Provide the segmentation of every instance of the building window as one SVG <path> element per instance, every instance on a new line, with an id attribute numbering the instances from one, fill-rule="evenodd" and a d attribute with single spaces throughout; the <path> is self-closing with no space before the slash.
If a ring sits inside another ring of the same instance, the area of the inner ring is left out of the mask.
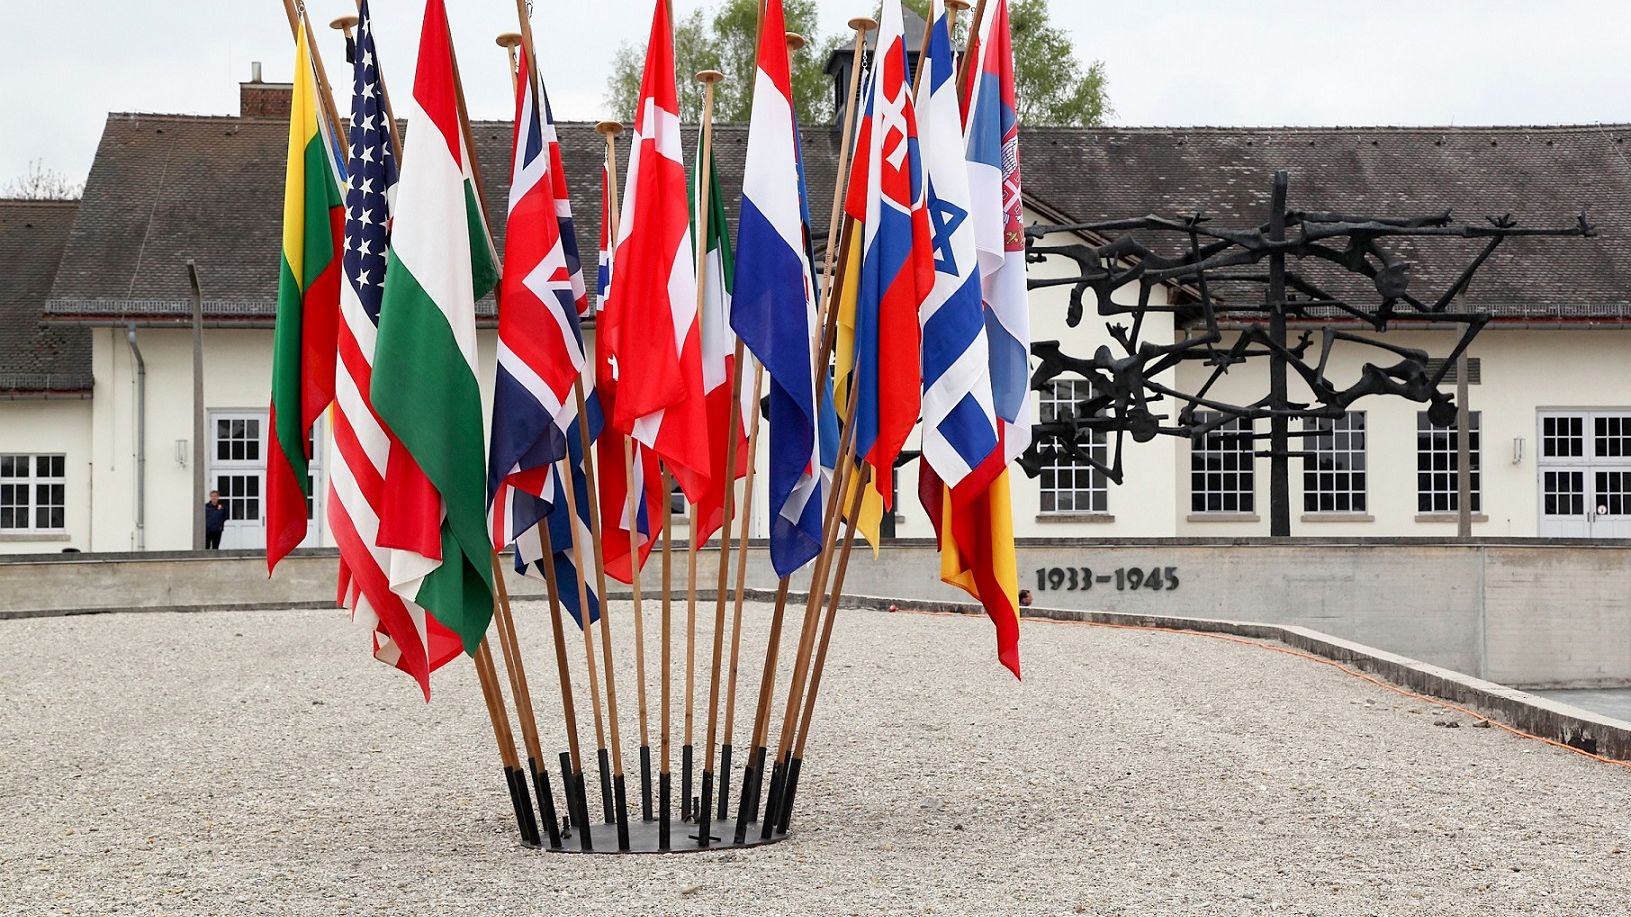
<path id="1" fill-rule="evenodd" d="M 61 455 L 40 455 L 9 454 L 0 456 L 0 531 L 9 533 L 60 532 L 65 531 L 65 457 Z"/>
<path id="2" fill-rule="evenodd" d="M 1542 456 L 1548 458 L 1578 458 L 1585 456 L 1585 435 L 1584 431 L 1585 417 L 1576 415 L 1554 415 L 1542 417 Z"/>
<path id="3" fill-rule="evenodd" d="M 1104 473 L 1089 463 L 1065 452 L 1056 441 L 1038 443 L 1038 451 L 1044 461 L 1040 473 L 1040 508 L 1043 513 L 1106 513 L 1108 488 Z M 1060 378 L 1054 380 L 1039 395 L 1040 422 L 1049 423 L 1075 412 L 1078 404 L 1090 397 L 1091 383 L 1085 379 Z M 1103 433 L 1082 431 L 1077 442 L 1078 448 L 1102 464 L 1108 463 L 1107 439 Z"/>
<path id="4" fill-rule="evenodd" d="M 1417 412 L 1417 467 L 1418 513 L 1459 513 L 1458 492 L 1458 435 L 1456 426 L 1436 427 L 1430 423 L 1427 412 Z M 1469 446 L 1471 511 L 1478 514 L 1481 510 L 1481 412 L 1470 412 Z"/>
<path id="5" fill-rule="evenodd" d="M 1365 413 L 1351 411 L 1338 418 L 1312 418 L 1304 420 L 1304 511 L 1310 513 L 1364 513 L 1367 509 L 1366 490 Z"/>
<path id="6" fill-rule="evenodd" d="M 1251 435 L 1255 427 L 1250 419 L 1236 417 L 1213 429 L 1191 444 L 1191 511 L 1195 513 L 1254 513 L 1254 446 Z M 1214 423 L 1222 416 L 1216 412 L 1197 412 L 1195 419 L 1198 425 Z"/>

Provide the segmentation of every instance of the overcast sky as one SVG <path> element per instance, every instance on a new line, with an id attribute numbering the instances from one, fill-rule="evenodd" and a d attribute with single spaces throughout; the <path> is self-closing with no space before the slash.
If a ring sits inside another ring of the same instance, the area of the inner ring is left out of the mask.
<path id="1" fill-rule="evenodd" d="M 1631 3 L 1572 0 L 1375 0 L 1361 3 L 1276 0 L 1099 2 L 1095 0 L 1053 0 L 1053 19 L 1073 34 L 1080 58 L 1106 62 L 1117 125 L 1269 125 L 1598 123 L 1631 121 Z M 7 24 L 0 31 L 0 186 L 38 160 L 77 181 L 85 178 L 108 111 L 234 114 L 238 81 L 248 79 L 251 61 L 264 61 L 266 80 L 288 80 L 293 52 L 280 0 L 83 0 L 70 4 L 37 0 L 0 0 Z M 603 107 L 609 57 L 621 42 L 644 42 L 652 0 L 538 0 L 534 16 L 542 69 L 559 117 L 569 119 L 626 118 Z M 473 117 L 508 117 L 506 64 L 492 37 L 517 25 L 510 0 L 452 0 L 450 15 Z M 376 35 L 387 78 L 396 87 L 409 85 L 424 0 L 374 0 Z M 838 31 L 852 15 L 876 13 L 863 2 L 820 0 L 827 32 Z M 318 40 L 336 86 L 346 84 L 339 34 L 324 28 Z M 326 20 L 350 9 L 351 0 L 312 0 L 313 14 Z M 679 16 L 713 0 L 674 0 Z"/>

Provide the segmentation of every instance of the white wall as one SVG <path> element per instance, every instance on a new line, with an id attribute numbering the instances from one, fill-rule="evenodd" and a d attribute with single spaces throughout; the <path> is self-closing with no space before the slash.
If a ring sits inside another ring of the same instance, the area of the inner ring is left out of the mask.
<path id="1" fill-rule="evenodd" d="M 66 548 L 89 549 L 91 541 L 91 471 L 93 458 L 90 437 L 92 400 L 0 400 L 0 454 L 62 454 L 65 458 L 65 529 L 61 534 L 0 534 L 0 554 L 17 554 L 56 552 Z"/>

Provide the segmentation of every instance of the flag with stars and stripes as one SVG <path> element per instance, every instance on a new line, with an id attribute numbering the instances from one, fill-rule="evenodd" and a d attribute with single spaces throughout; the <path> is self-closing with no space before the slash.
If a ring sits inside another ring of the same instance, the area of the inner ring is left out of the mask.
<path id="1" fill-rule="evenodd" d="M 390 241 L 390 194 L 398 179 L 390 121 L 384 102 L 384 86 L 377 62 L 368 0 L 360 4 L 358 30 L 353 51 L 353 99 L 347 155 L 348 179 L 344 194 L 345 214 L 335 408 L 331 419 L 335 440 L 326 518 L 340 551 L 339 599 L 353 611 L 355 619 L 373 631 L 376 657 L 412 675 L 429 697 L 429 673 L 458 655 L 461 641 L 422 609 L 392 591 L 388 577 L 392 551 L 377 545 L 387 463 L 399 446 L 374 411 L 370 394 L 383 280 Z"/>

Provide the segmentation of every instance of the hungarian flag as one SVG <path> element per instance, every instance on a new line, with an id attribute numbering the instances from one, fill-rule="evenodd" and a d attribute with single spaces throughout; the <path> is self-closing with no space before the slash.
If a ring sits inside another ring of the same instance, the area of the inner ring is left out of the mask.
<path id="1" fill-rule="evenodd" d="M 999 661 L 1019 676 L 1017 574 L 1002 424 L 993 407 L 992 379 L 971 199 L 948 13 L 942 0 L 932 0 L 929 39 L 922 66 L 927 68 L 918 107 L 922 127 L 930 211 L 934 216 L 935 285 L 922 310 L 923 387 L 923 445 L 918 494 L 935 527 L 942 554 L 942 579 L 978 598 L 997 627 Z"/>
<path id="2" fill-rule="evenodd" d="M 707 541 L 724 523 L 725 493 L 735 480 L 745 476 L 749 460 L 745 422 L 753 408 L 751 390 L 744 391 L 738 404 L 736 426 L 731 426 L 732 377 L 735 372 L 735 337 L 731 324 L 734 271 L 725 206 L 712 154 L 708 163 L 697 166 L 696 190 L 705 167 L 709 178 L 709 196 L 704 208 L 704 258 L 699 272 L 704 288 L 700 327 L 702 342 L 702 375 L 712 467 L 707 486 L 696 506 L 696 539 L 699 544 Z M 732 481 L 726 481 L 726 465 L 732 448 L 736 452 Z"/>
<path id="3" fill-rule="evenodd" d="M 854 417 L 857 456 L 873 467 L 870 487 L 885 510 L 893 504 L 893 466 L 919 415 L 921 381 L 919 310 L 934 286 L 935 266 L 930 241 L 930 225 L 899 0 L 886 0 L 862 119 L 858 132 L 853 175 L 846 201 L 846 214 L 860 224 L 859 250 L 851 255 L 859 259 L 846 355 L 854 375 L 850 383 L 859 387 Z"/>
<path id="4" fill-rule="evenodd" d="M 378 415 L 397 436 L 402 454 L 389 458 L 379 544 L 397 549 L 390 572 L 392 589 L 427 610 L 462 639 L 466 652 L 476 652 L 492 614 L 491 544 L 486 529 L 486 490 L 481 395 L 477 380 L 475 303 L 495 287 L 497 261 L 473 180 L 471 152 L 465 144 L 465 107 L 456 87 L 451 44 L 443 0 L 427 0 L 414 86 L 407 108 L 408 133 L 415 143 L 402 165 L 379 325 L 378 345 L 371 392 Z"/>
<path id="5" fill-rule="evenodd" d="M 654 545 L 663 517 L 663 499 L 657 455 L 639 443 L 612 432 L 595 439 L 596 466 L 601 512 L 602 561 L 606 574 L 623 583 L 632 583 L 633 571 L 642 568 Z M 608 416 L 614 409 L 617 389 L 617 365 L 610 347 L 617 313 L 605 309 L 615 264 L 611 243 L 614 181 L 610 159 L 603 162 L 600 252 L 598 257 L 595 388 L 601 411 Z M 626 449 L 633 449 L 633 480 L 626 473 Z M 634 512 L 630 516 L 628 496 L 631 488 L 635 491 Z M 631 533 L 637 551 L 631 550 Z"/>
<path id="6" fill-rule="evenodd" d="M 303 27 L 298 34 L 293 81 L 277 312 L 274 336 L 271 408 L 272 439 L 267 470 L 267 558 L 269 571 L 305 538 L 307 531 L 312 426 L 334 399 L 344 213 L 329 127 L 321 113 L 317 83 Z"/>
<path id="7" fill-rule="evenodd" d="M 689 501 L 696 504 L 706 492 L 713 469 L 702 378 L 702 345 L 698 319 L 695 257 L 676 90 L 673 40 L 668 0 L 656 1 L 632 141 L 615 255 L 617 264 L 606 309 L 615 314 L 608 343 L 619 371 L 617 398 L 610 408 L 610 426 L 652 448 L 669 467 Z"/>
<path id="8" fill-rule="evenodd" d="M 813 271 L 807 248 L 803 179 L 781 0 L 768 0 L 761 27 L 739 226 L 738 260 L 744 269 L 730 320 L 766 369 L 770 379 L 770 436 L 769 499 L 771 510 L 770 549 L 773 566 L 779 575 L 788 576 L 820 553 L 823 510 L 821 460 L 818 416 L 824 371 L 818 374 L 815 359 L 820 344 Z"/>

